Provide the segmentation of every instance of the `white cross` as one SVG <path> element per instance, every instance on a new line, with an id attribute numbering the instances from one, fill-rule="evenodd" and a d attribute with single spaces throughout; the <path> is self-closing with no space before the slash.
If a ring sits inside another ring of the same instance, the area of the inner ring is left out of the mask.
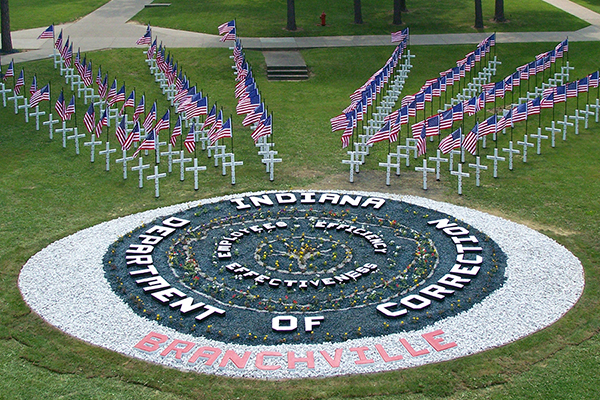
<path id="1" fill-rule="evenodd" d="M 90 142 L 84 142 L 84 146 L 90 146 L 91 153 L 91 157 L 90 162 L 93 163 L 94 163 L 95 159 L 95 146 L 98 145 L 102 144 L 102 141 L 95 141 L 95 135 L 92 131 L 91 135 Z"/>
<path id="2" fill-rule="evenodd" d="M 407 150 L 406 146 L 398 145 L 397 146 L 396 153 L 390 153 L 391 156 L 397 158 L 397 163 L 396 175 L 400 175 L 400 160 L 402 159 L 406 159 L 406 164 L 407 168 L 410 164 L 408 151 L 406 154 L 401 152 L 403 151 L 401 150 Z"/>
<path id="3" fill-rule="evenodd" d="M 277 154 L 277 151 L 270 151 L 267 156 L 262 159 L 262 163 L 266 164 L 268 172 L 270 173 L 270 181 L 274 181 L 274 163 L 281 162 L 282 162 L 282 158 L 274 158 L 273 156 Z"/>
<path id="4" fill-rule="evenodd" d="M 138 186 L 139 188 L 143 188 L 143 184 L 144 180 L 143 170 L 146 169 L 150 168 L 150 164 L 143 164 L 143 157 L 139 157 L 139 161 L 137 166 L 133 166 L 131 169 L 133 171 L 138 171 L 139 177 L 139 181 Z"/>
<path id="5" fill-rule="evenodd" d="M 498 175 L 497 171 L 498 161 L 505 161 L 505 157 L 498 156 L 498 148 L 494 148 L 494 154 L 493 156 L 489 155 L 486 155 L 487 159 L 493 160 L 493 177 L 497 179 Z"/>
<path id="6" fill-rule="evenodd" d="M 18 114 L 18 110 L 19 100 L 23 99 L 25 97 L 21 95 L 17 95 L 16 92 L 13 92 L 13 96 L 8 97 L 7 99 L 13 101 L 14 103 L 14 113 L 17 114 Z"/>
<path id="7" fill-rule="evenodd" d="M 173 163 L 179 163 L 180 165 L 180 181 L 184 181 L 184 174 L 186 170 L 185 165 L 186 162 L 189 162 L 193 160 L 190 158 L 185 158 L 183 149 L 179 153 L 180 157 L 176 159 L 173 160 Z"/>
<path id="8" fill-rule="evenodd" d="M 454 167 L 454 156 L 457 155 L 461 155 L 462 153 L 461 151 L 457 150 L 451 150 L 449 153 L 449 171 L 453 171 Z"/>
<path id="9" fill-rule="evenodd" d="M 227 162 L 225 156 L 223 159 L 223 166 L 226 167 L 230 167 L 231 169 L 231 185 L 235 185 L 236 182 L 235 177 L 235 167 L 243 165 L 243 161 L 235 161 L 235 154 L 233 153 L 229 153 L 227 154 L 231 156 L 230 161 Z"/>
<path id="10" fill-rule="evenodd" d="M 87 87 L 89 88 L 84 88 L 84 104 L 88 104 L 89 99 L 90 100 L 93 102 L 100 99 L 100 96 L 96 94 L 95 95 L 94 88 L 92 87 Z"/>
<path id="11" fill-rule="evenodd" d="M 589 107 L 595 109 L 595 122 L 598 123 L 599 121 L 600 100 L 600 99 L 596 98 L 595 100 L 595 104 L 590 104 Z"/>
<path id="12" fill-rule="evenodd" d="M 194 163 L 194 167 L 186 167 L 185 170 L 189 172 L 193 170 L 194 176 L 194 189 L 197 191 L 199 189 L 198 184 L 198 171 L 202 171 L 206 170 L 206 166 L 198 166 L 198 162 L 197 158 L 193 158 Z"/>
<path id="13" fill-rule="evenodd" d="M 195 129 L 196 125 L 194 125 L 194 129 L 195 140 L 196 142 L 200 142 L 202 147 L 201 146 L 202 150 L 206 150 L 207 143 L 209 139 L 207 135 L 207 131 L 203 129 L 197 130 Z"/>
<path id="14" fill-rule="evenodd" d="M 156 137 L 155 142 L 155 160 L 156 164 L 159 164 L 160 162 L 160 156 L 161 152 L 160 151 L 160 147 L 165 145 L 168 143 L 164 142 L 160 142 L 158 135 L 157 133 L 155 136 Z"/>
<path id="15" fill-rule="evenodd" d="M 223 158 L 223 161 L 225 161 L 226 147 L 225 145 L 221 145 L 215 144 L 214 146 L 210 146 L 212 147 L 214 151 L 213 156 L 214 162 L 214 166 L 217 167 L 218 165 L 219 159 Z M 224 175 L 227 173 L 223 174 Z"/>
<path id="16" fill-rule="evenodd" d="M 62 147 L 65 148 L 66 148 L 66 137 L 68 132 L 72 132 L 73 130 L 73 128 L 67 128 L 66 125 L 66 120 L 63 120 L 62 123 L 62 128 L 59 128 L 54 131 L 57 133 L 62 133 Z"/>
<path id="17" fill-rule="evenodd" d="M 162 152 L 161 151 L 161 156 L 167 156 L 167 158 L 168 172 L 171 173 L 172 171 L 173 156 L 175 155 L 179 155 L 179 151 L 173 150 L 172 151 L 172 146 L 170 142 L 168 145 L 168 151 Z"/>
<path id="18" fill-rule="evenodd" d="M 74 74 L 74 68 L 68 67 L 66 68 L 65 69 L 65 83 L 67 83 L 67 85 L 72 78 L 73 78 Z M 71 90 L 73 90 L 73 87 L 71 87 Z"/>
<path id="19" fill-rule="evenodd" d="M 262 156 L 263 158 L 262 162 L 266 164 L 266 172 L 269 173 L 270 171 L 270 165 L 269 163 L 264 161 L 265 160 L 271 158 L 275 155 L 279 153 L 278 152 L 273 150 L 270 150 L 269 147 L 266 147 L 258 151 L 258 155 Z"/>
<path id="20" fill-rule="evenodd" d="M 499 61 L 497 61 L 497 57 L 495 55 L 492 61 L 491 59 L 488 63 L 488 66 L 495 76 L 496 74 L 496 69 L 497 65 L 501 65 L 503 63 Z"/>
<path id="21" fill-rule="evenodd" d="M 551 132 L 551 147 L 554 148 L 555 146 L 555 134 L 561 131 L 561 129 L 555 127 L 555 121 L 552 121 L 551 123 L 551 127 L 545 127 L 545 130 Z"/>
<path id="22" fill-rule="evenodd" d="M 63 60 L 59 53 L 56 50 L 56 48 L 53 49 L 53 54 L 51 54 L 47 57 L 53 57 L 53 62 L 55 70 L 56 69 L 58 65 L 62 65 Z"/>
<path id="23" fill-rule="evenodd" d="M 118 159 L 115 160 L 116 163 L 122 163 L 123 167 L 123 179 L 126 180 L 127 178 L 127 170 L 128 172 L 127 163 L 129 161 L 133 161 L 135 158 L 131 156 L 127 158 L 127 150 L 122 150 L 122 158 Z"/>
<path id="24" fill-rule="evenodd" d="M 434 161 L 436 164 L 435 170 L 436 174 L 436 180 L 439 181 L 440 179 L 440 166 L 442 162 L 449 162 L 448 158 L 443 158 L 441 155 L 441 149 L 440 151 L 438 148 L 436 157 L 429 157 L 429 161 Z"/>
<path id="25" fill-rule="evenodd" d="M 524 135 L 524 137 L 523 141 L 517 141 L 517 144 L 523 146 L 523 158 L 522 156 L 523 162 L 527 162 L 527 155 L 528 147 L 534 147 L 534 144 L 528 142 L 528 135 Z"/>
<path id="26" fill-rule="evenodd" d="M 503 148 L 502 150 L 509 153 L 509 170 L 513 170 L 513 154 L 519 154 L 520 152 L 519 150 L 513 149 L 513 142 L 511 141 L 509 141 L 509 148 Z"/>
<path id="27" fill-rule="evenodd" d="M 361 164 L 364 164 L 366 155 L 369 155 L 369 146 L 364 145 L 360 143 L 354 143 L 355 148 L 355 152 L 357 156 L 360 156 Z M 358 174 L 359 170 L 359 164 L 355 165 L 356 170 L 355 170 Z M 361 149 L 362 146 L 362 151 Z"/>
<path id="28" fill-rule="evenodd" d="M 406 142 L 407 154 L 412 150 L 414 151 L 414 158 L 416 159 L 418 158 L 418 154 L 417 139 L 410 138 L 406 138 Z M 409 166 L 408 164 L 407 162 L 407 166 Z"/>
<path id="29" fill-rule="evenodd" d="M 81 98 L 81 94 L 82 92 L 85 93 L 86 85 L 85 87 L 85 83 L 83 80 L 79 80 L 77 87 L 78 85 L 77 92 L 78 98 Z"/>
<path id="30" fill-rule="evenodd" d="M 154 180 L 155 182 L 155 197 L 158 198 L 159 196 L 159 179 L 166 177 L 168 175 L 165 173 L 158 173 L 159 169 L 158 165 L 155 165 L 154 170 L 154 175 L 151 175 L 147 176 L 147 180 Z"/>
<path id="31" fill-rule="evenodd" d="M 6 107 L 6 94 L 11 92 L 11 89 L 6 89 L 5 84 L 2 82 L 0 82 L 0 92 L 2 95 L 3 103 L 3 107 Z"/>
<path id="32" fill-rule="evenodd" d="M 107 126 L 110 127 L 111 125 L 111 120 L 115 119 L 114 120 L 116 125 L 118 125 L 119 121 L 119 109 L 117 108 L 112 108 L 108 105 L 107 114 Z"/>
<path id="33" fill-rule="evenodd" d="M 412 65 L 411 64 L 411 60 L 409 59 L 416 57 L 416 56 L 411 54 L 410 51 L 410 49 L 409 49 L 405 52 L 407 53 L 401 56 L 404 58 L 405 58 L 405 64 L 408 66 Z"/>
<path id="34" fill-rule="evenodd" d="M 64 66 L 64 62 L 62 62 L 60 68 L 60 74 L 62 77 L 64 73 L 65 77 L 66 84 L 68 81 L 66 73 L 70 72 L 69 71 L 69 68 Z"/>
<path id="35" fill-rule="evenodd" d="M 563 134 L 562 140 L 566 142 L 567 126 L 573 126 L 574 124 L 570 122 L 568 122 L 568 116 L 565 114 L 563 117 L 563 121 L 557 121 L 557 124 L 559 124 L 563 125 L 563 130 L 562 128 Z"/>
<path id="36" fill-rule="evenodd" d="M 590 105 L 588 104 L 586 104 L 586 106 L 585 110 L 580 110 L 578 111 L 582 114 L 584 114 L 585 121 L 584 128 L 587 129 L 588 129 L 588 122 L 589 116 L 593 115 L 596 113 L 592 111 L 590 111 Z"/>
<path id="37" fill-rule="evenodd" d="M 50 140 L 52 140 L 54 131 L 53 125 L 59 122 L 59 120 L 54 120 L 53 118 L 53 114 L 51 113 L 49 113 L 48 117 L 48 121 L 43 122 L 43 125 L 48 125 L 49 129 L 49 136 Z"/>
<path id="38" fill-rule="evenodd" d="M 386 167 L 386 185 L 390 187 L 390 170 L 395 167 L 398 171 L 399 169 L 399 162 L 393 163 L 392 164 L 391 158 L 396 155 L 394 154 L 388 154 L 387 157 L 387 163 L 384 163 L 380 162 L 379 165 L 381 167 Z"/>
<path id="39" fill-rule="evenodd" d="M 79 139 L 85 137 L 85 134 L 78 134 L 78 129 L 76 126 L 74 129 L 73 135 L 67 137 L 67 139 L 74 139 L 75 143 L 76 155 L 78 155 L 80 154 L 80 150 Z"/>
<path id="40" fill-rule="evenodd" d="M 573 116 L 569 116 L 569 119 L 573 119 L 574 120 L 574 124 L 575 134 L 578 135 L 579 133 L 579 121 L 585 119 L 585 117 L 579 115 L 579 111 L 581 111 L 577 109 L 576 108 L 575 113 Z"/>
<path id="41" fill-rule="evenodd" d="M 75 89 L 75 85 L 79 85 L 81 82 L 81 77 L 73 72 L 69 76 L 69 77 L 71 81 L 71 91 L 74 91 Z"/>
<path id="42" fill-rule="evenodd" d="M 35 116 L 36 120 L 36 130 L 40 130 L 39 117 L 46 114 L 46 112 L 44 111 L 40 111 L 39 109 L 39 105 L 35 107 L 35 111 L 33 112 L 29 111 L 29 115 L 31 116 Z"/>
<path id="43" fill-rule="evenodd" d="M 561 67 L 561 72 L 557 74 L 561 75 L 560 76 L 565 78 L 567 82 L 569 79 L 569 70 L 574 70 L 574 67 L 570 67 L 569 64 L 568 60 L 566 63 L 566 65 Z"/>
<path id="44" fill-rule="evenodd" d="M 350 160 L 342 160 L 343 165 L 344 164 L 349 164 L 350 166 L 349 182 L 353 183 L 354 181 L 354 166 L 356 165 L 360 165 L 361 161 L 354 156 L 356 156 L 354 151 L 347 151 L 347 154 L 350 155 Z"/>
<path id="45" fill-rule="evenodd" d="M 541 153 L 541 140 L 544 139 L 548 139 L 548 136 L 544 135 L 542 135 L 542 128 L 540 127 L 538 127 L 537 132 L 537 134 L 531 134 L 530 137 L 532 138 L 536 138 L 537 140 L 537 154 L 540 155 Z"/>
<path id="46" fill-rule="evenodd" d="M 106 149 L 101 151 L 99 151 L 99 155 L 105 155 L 106 159 L 106 169 L 104 170 L 109 171 L 110 169 L 110 154 L 116 152 L 116 149 L 112 149 L 110 148 L 110 144 L 107 140 L 106 145 Z"/>
<path id="47" fill-rule="evenodd" d="M 476 157 L 476 161 L 473 165 L 471 162 L 468 166 L 472 168 L 475 168 L 476 186 L 479 187 L 480 185 L 480 174 L 481 170 L 486 170 L 489 168 L 485 165 L 480 164 L 480 157 L 478 156 Z"/>
<path id="48" fill-rule="evenodd" d="M 23 104 L 18 106 L 17 108 L 19 109 L 23 109 L 24 110 L 25 118 L 25 122 L 28 123 L 29 121 L 29 106 L 27 97 L 24 97 L 24 102 Z"/>
<path id="49" fill-rule="evenodd" d="M 458 176 L 458 194 L 462 196 L 462 178 L 464 177 L 468 177 L 471 175 L 468 173 L 463 173 L 462 170 L 462 164 L 459 163 L 457 167 L 457 171 L 451 171 L 450 173 L 453 175 Z"/>
<path id="50" fill-rule="evenodd" d="M 437 171 L 436 170 L 435 168 L 428 168 L 427 165 L 427 160 L 425 157 L 423 160 L 423 167 L 415 167 L 415 171 L 421 171 L 423 175 L 423 190 L 427 190 L 427 173 L 430 172 L 432 173 Z"/>

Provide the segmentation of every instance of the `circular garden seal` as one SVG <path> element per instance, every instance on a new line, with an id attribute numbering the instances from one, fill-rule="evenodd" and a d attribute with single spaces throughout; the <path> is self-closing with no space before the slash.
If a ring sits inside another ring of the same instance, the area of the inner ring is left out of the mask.
<path id="1" fill-rule="evenodd" d="M 226 375 L 274 378 L 332 375 L 395 369 L 458 357 L 515 340 L 553 322 L 573 305 L 583 288 L 582 268 L 578 260 L 562 247 L 541 234 L 514 223 L 471 210 L 418 198 L 365 193 L 293 191 L 250 193 L 159 209 L 102 224 L 55 243 L 28 262 L 20 277 L 20 287 L 28 303 L 46 319 L 77 337 L 130 355 L 176 367 Z M 62 272 L 47 287 L 30 279 L 41 261 L 46 275 L 54 266 L 53 250 L 60 252 Z M 41 304 L 59 295 L 51 310 Z M 540 281 L 560 273 L 562 280 Z M 75 247 L 65 251 L 64 242 Z"/>

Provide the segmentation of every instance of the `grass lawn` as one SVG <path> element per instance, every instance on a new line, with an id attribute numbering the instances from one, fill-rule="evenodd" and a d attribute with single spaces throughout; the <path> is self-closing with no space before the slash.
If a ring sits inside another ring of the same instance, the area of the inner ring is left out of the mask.
<path id="1" fill-rule="evenodd" d="M 598 13 L 600 13 L 600 1 L 598 0 L 571 0 L 574 2 L 592 10 Z"/>
<path id="2" fill-rule="evenodd" d="M 84 16 L 98 8 L 110 0 L 72 0 L 68 1 L 52 0 L 10 0 L 10 13 L 11 31 L 33 28 L 46 27 L 52 24 L 60 24 L 74 21 Z"/>
<path id="3" fill-rule="evenodd" d="M 476 188 L 471 178 L 465 183 L 463 196 L 456 195 L 456 181 L 446 173 L 425 192 L 420 189 L 421 175 L 404 168 L 401 178 L 394 177 L 392 187 L 385 186 L 385 171 L 376 165 L 386 157 L 387 145 L 379 142 L 353 185 L 348 182 L 348 168 L 339 162 L 347 155 L 340 147 L 339 135 L 330 133 L 328 120 L 349 104 L 349 95 L 389 58 L 391 47 L 382 48 L 307 50 L 302 53 L 311 70 L 311 79 L 303 82 L 267 82 L 264 61 L 260 52 L 246 53 L 267 104 L 274 114 L 275 144 L 284 162 L 276 167 L 275 181 L 270 183 L 246 129 L 241 127 L 241 118 L 234 117 L 235 152 L 245 164 L 239 169 L 235 188 L 213 167 L 200 175 L 201 192 L 195 192 L 189 178 L 180 183 L 177 172 L 161 182 L 161 198 L 155 199 L 151 184 L 138 190 L 136 178 L 125 181 L 115 163 L 108 174 L 99 158 L 91 165 L 87 146 L 77 157 L 72 142 L 63 150 L 59 139 L 49 141 L 47 130 L 35 131 L 34 124 L 25 124 L 22 113 L 14 116 L 12 107 L 0 108 L 0 214 L 0 361 L 0 392 L 16 399 L 31 399 L 43 392 L 47 398 L 203 398 L 278 399 L 317 398 L 434 399 L 443 398 L 597 398 L 599 305 L 600 217 L 600 157 L 599 125 L 594 123 L 577 136 L 570 133 L 566 142 L 559 139 L 554 149 L 545 141 L 541 156 L 530 154 L 527 164 L 517 158 L 512 173 L 503 163 L 496 181 L 488 170 L 482 177 L 483 187 Z M 298 188 L 371 190 L 415 194 L 481 209 L 525 224 L 554 238 L 578 256 L 586 269 L 586 286 L 582 299 L 566 316 L 552 326 L 515 343 L 463 359 L 401 371 L 369 375 L 294 381 L 268 382 L 199 375 L 162 368 L 84 344 L 47 325 L 23 303 L 16 283 L 21 266 L 34 254 L 53 241 L 84 228 L 123 215 L 185 201 L 243 191 Z M 171 49 L 171 53 L 191 79 L 229 114 L 234 112 L 233 81 L 228 49 Z M 132 88 L 146 95 L 147 103 L 159 99 L 159 117 L 166 110 L 166 102 L 148 72 L 140 49 L 107 51 L 88 54 L 94 63 Z M 474 46 L 412 47 L 411 52 L 417 56 L 403 94 L 414 93 L 427 79 L 448 68 Z M 553 45 L 539 44 L 498 45 L 497 54 L 502 63 L 497 74 L 501 78 Z M 599 68 L 600 50 L 596 43 L 571 43 L 569 57 L 575 79 Z M 15 66 L 25 68 L 27 87 L 34 72 L 40 85 L 52 80 L 52 107 L 63 81 L 48 59 Z M 522 123 L 513 132 L 515 140 L 521 140 L 525 129 Z M 79 101 L 77 118 L 80 123 L 86 107 Z M 498 146 L 505 147 L 509 137 L 501 135 Z M 551 113 L 544 110 L 542 123 L 549 122 Z M 348 63 L 360 51 L 360 63 Z M 198 157 L 205 165 L 209 162 L 202 154 Z M 531 131 L 538 124 L 529 121 Z M 483 154 L 491 152 L 492 143 Z"/>
<path id="4" fill-rule="evenodd" d="M 381 0 L 362 2 L 363 24 L 359 25 L 355 24 L 352 2 L 324 2 L 316 0 L 297 1 L 295 6 L 297 31 L 293 32 L 285 30 L 287 18 L 286 3 L 278 0 L 254 1 L 224 0 L 211 0 L 200 2 L 192 0 L 172 0 L 169 7 L 146 8 L 133 18 L 140 23 L 185 30 L 217 34 L 215 21 L 228 21 L 236 18 L 237 32 L 241 37 L 366 35 L 380 34 L 385 35 L 400 28 L 392 24 L 392 2 Z M 483 0 L 485 32 L 524 31 L 568 31 L 580 29 L 588 24 L 540 0 L 505 1 L 505 16 L 509 22 L 503 23 L 493 22 L 494 10 L 494 0 Z M 412 34 L 455 33 L 474 32 L 474 9 L 472 1 L 410 0 L 406 2 L 409 12 L 401 14 L 403 21 L 411 30 Z M 323 11 L 327 16 L 327 27 L 320 26 L 320 16 Z M 188 18 L 191 13 L 195 18 Z"/>

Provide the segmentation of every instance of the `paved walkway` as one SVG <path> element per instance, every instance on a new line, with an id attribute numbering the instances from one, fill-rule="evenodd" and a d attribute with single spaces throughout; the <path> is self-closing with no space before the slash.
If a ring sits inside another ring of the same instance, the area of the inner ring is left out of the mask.
<path id="1" fill-rule="evenodd" d="M 146 26 L 127 22 L 154 0 L 113 0 L 88 15 L 73 23 L 56 26 L 57 32 L 63 29 L 63 37 L 69 36 L 75 47 L 84 52 L 110 48 L 126 48 L 135 47 L 135 41 L 144 34 Z M 570 41 L 600 41 L 600 14 L 592 11 L 568 0 L 542 0 L 591 24 L 587 27 L 573 32 L 525 32 L 497 33 L 497 42 L 502 43 L 533 42 L 558 42 L 568 37 Z M 390 46 L 390 35 L 369 35 L 367 36 L 353 36 L 258 38 L 242 38 L 243 48 L 261 50 L 296 49 L 325 47 Z M 36 40 L 45 27 L 12 32 L 13 47 L 24 51 L 2 58 L 2 64 L 8 64 L 13 57 L 16 63 L 46 58 L 52 53 L 53 45 L 52 40 Z M 218 35 L 214 35 L 176 30 L 166 28 L 152 27 L 153 33 L 165 45 L 170 48 L 217 47 L 229 47 L 228 43 L 220 43 Z M 456 34 L 411 35 L 411 45 L 472 44 L 477 44 L 490 33 L 464 33 Z"/>

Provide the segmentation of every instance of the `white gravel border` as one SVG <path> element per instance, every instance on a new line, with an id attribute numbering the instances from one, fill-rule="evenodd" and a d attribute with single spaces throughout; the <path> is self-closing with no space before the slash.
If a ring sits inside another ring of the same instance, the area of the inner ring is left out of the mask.
<path id="1" fill-rule="evenodd" d="M 397 200 L 437 210 L 460 219 L 491 237 L 507 255 L 506 284 L 464 313 L 438 321 L 422 330 L 371 338 L 355 339 L 340 343 L 303 344 L 267 346 L 237 345 L 208 340 L 181 333 L 135 314 L 112 290 L 104 275 L 102 260 L 110 245 L 120 236 L 160 216 L 169 215 L 198 205 L 271 192 L 245 193 L 176 205 L 127 216 L 91 227 L 53 243 L 32 257 L 24 266 L 19 277 L 19 286 L 26 303 L 45 320 L 63 331 L 84 341 L 133 357 L 180 369 L 236 377 L 278 379 L 329 376 L 393 370 L 448 360 L 476 353 L 512 342 L 546 327 L 555 322 L 577 302 L 584 288 L 584 272 L 580 261 L 565 248 L 546 236 L 522 225 L 475 210 L 418 197 L 366 192 L 330 191 Z M 148 332 L 156 332 L 177 339 L 193 342 L 198 345 L 180 361 L 172 353 L 163 358 L 158 351 L 150 354 L 133 348 Z M 205 366 L 203 357 L 193 365 L 186 361 L 199 346 L 210 346 L 226 350 L 234 350 L 241 355 L 245 350 L 252 353 L 245 369 L 238 369 L 231 363 L 222 368 L 218 366 L 219 359 L 211 366 Z M 437 353 L 420 335 L 442 329 L 445 342 L 456 342 L 455 347 Z M 304 357 L 307 351 L 314 351 L 315 368 L 307 368 L 307 363 L 298 363 L 295 369 L 287 369 L 287 351 L 294 351 L 297 357 Z M 283 356 L 266 358 L 265 364 L 281 366 L 275 371 L 262 371 L 255 366 L 255 355 L 262 351 L 280 352 Z M 332 357 L 336 349 L 343 349 L 340 368 L 332 368 L 318 352 L 325 349 Z M 429 348 L 429 354 L 413 357 L 398 343 L 403 337 L 417 350 Z M 348 349 L 363 346 L 370 348 L 365 353 L 374 363 L 356 365 L 357 353 Z M 380 343 L 390 356 L 403 355 L 403 360 L 385 362 L 374 347 Z"/>

